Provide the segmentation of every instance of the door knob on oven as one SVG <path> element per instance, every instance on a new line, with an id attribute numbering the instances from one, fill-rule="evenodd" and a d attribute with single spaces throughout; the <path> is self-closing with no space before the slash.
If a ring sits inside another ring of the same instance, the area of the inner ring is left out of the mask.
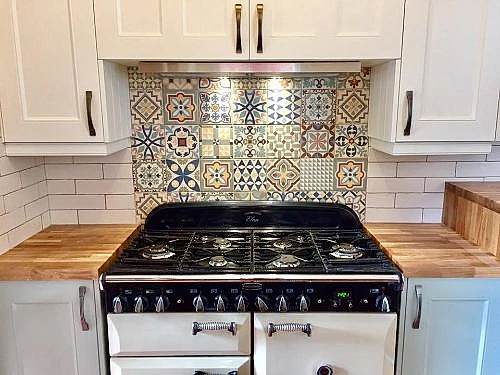
<path id="1" fill-rule="evenodd" d="M 162 312 L 163 312 L 167 309 L 168 309 L 170 303 L 168 297 L 166 297 L 162 295 L 155 297 L 155 311 L 159 313 Z"/>
<path id="2" fill-rule="evenodd" d="M 195 312 L 203 312 L 205 308 L 206 300 L 206 298 L 205 298 L 200 295 L 197 295 L 193 300 L 193 305 L 195 309 Z"/>
<path id="3" fill-rule="evenodd" d="M 236 297 L 235 306 L 236 304 L 236 311 L 239 312 L 243 312 L 247 311 L 248 306 L 248 302 L 247 298 L 240 294 L 240 295 Z"/>
<path id="4" fill-rule="evenodd" d="M 127 302 L 126 297 L 121 296 L 118 296 L 114 297 L 112 302 L 113 308 L 113 312 L 116 313 L 120 313 L 124 312 L 127 308 Z"/>
<path id="5" fill-rule="evenodd" d="M 134 298 L 134 312 L 139 313 L 141 313 L 148 309 L 148 301 L 146 297 L 140 295 Z"/>
<path id="6" fill-rule="evenodd" d="M 278 312 L 287 312 L 289 307 L 289 298 L 282 294 L 276 298 L 276 307 Z"/>
<path id="7" fill-rule="evenodd" d="M 310 299 L 306 296 L 303 294 L 301 294 L 296 300 L 297 309 L 301 312 L 307 312 L 309 309 L 310 303 Z"/>
<path id="8" fill-rule="evenodd" d="M 255 304 L 259 311 L 261 312 L 265 312 L 269 311 L 269 305 L 268 298 L 262 295 L 261 296 L 257 296 L 255 300 Z"/>
<path id="9" fill-rule="evenodd" d="M 222 295 L 218 295 L 215 299 L 215 308 L 217 312 L 222 312 L 226 311 L 226 307 L 228 303 L 227 298 Z"/>

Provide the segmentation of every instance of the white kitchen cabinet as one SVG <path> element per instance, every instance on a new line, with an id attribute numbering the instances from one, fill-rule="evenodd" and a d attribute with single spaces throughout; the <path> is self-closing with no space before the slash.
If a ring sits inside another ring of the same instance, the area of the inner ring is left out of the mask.
<path id="1" fill-rule="evenodd" d="M 98 375 L 104 367 L 100 365 L 98 345 L 98 328 L 93 281 L 9 281 L 0 283 L 0 373 L 11 375 Z M 81 305 L 83 308 L 84 316 L 88 326 L 88 331 L 83 328 L 80 316 Z M 85 297 L 81 300 L 80 287 L 85 287 Z"/>
<path id="2" fill-rule="evenodd" d="M 0 64 L 2 68 L 0 83 L 0 99 L 2 103 L 4 136 L 7 155 L 105 155 L 129 146 L 130 126 L 127 71 L 125 67 L 108 62 L 98 62 L 97 57 L 92 0 L 70 2 L 62 1 L 51 2 L 50 7 L 44 2 L 15 0 L 0 2 Z M 91 132 L 91 122 L 95 131 Z"/>
<path id="3" fill-rule="evenodd" d="M 446 0 L 406 0 L 402 59 L 377 66 L 372 69 L 369 132 L 371 146 L 382 151 L 392 154 L 438 154 L 461 153 L 488 153 L 495 136 L 495 126 L 500 85 L 500 75 L 497 68 L 500 63 L 500 49 L 497 44 L 500 39 L 500 3 L 496 0 L 480 0 L 472 2 L 467 0 L 454 1 L 452 6 Z"/>
<path id="4" fill-rule="evenodd" d="M 110 1 L 94 1 L 98 52 L 100 59 L 160 60 L 328 60 L 390 59 L 400 57 L 404 0 L 316 0 L 291 2 L 287 0 L 151 0 L 138 2 L 131 0 L 114 0 Z M 241 53 L 236 50 L 238 9 L 240 14 Z M 262 38 L 262 52 L 257 49 L 260 29 Z M 262 22 L 259 30 L 259 14 Z"/>
<path id="5" fill-rule="evenodd" d="M 400 326 L 400 342 L 403 346 L 402 369 L 401 375 L 498 375 L 500 371 L 500 279 L 422 279 L 416 278 L 408 280 L 406 315 Z"/>

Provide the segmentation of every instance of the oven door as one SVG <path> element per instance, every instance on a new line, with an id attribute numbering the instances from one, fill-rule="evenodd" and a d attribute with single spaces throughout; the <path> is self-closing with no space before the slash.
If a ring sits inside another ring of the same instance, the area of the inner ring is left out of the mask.
<path id="1" fill-rule="evenodd" d="M 250 361 L 248 357 L 173 357 L 167 358 L 151 357 L 141 358 L 136 356 L 131 358 L 111 358 L 110 363 L 110 367 L 111 375 L 214 375 L 250 375 Z"/>
<path id="2" fill-rule="evenodd" d="M 396 313 L 289 313 L 256 313 L 254 325 L 254 370 L 255 375 L 280 375 L 299 374 L 304 375 L 329 374 L 334 373 L 338 375 L 394 375 L 397 317 Z"/>

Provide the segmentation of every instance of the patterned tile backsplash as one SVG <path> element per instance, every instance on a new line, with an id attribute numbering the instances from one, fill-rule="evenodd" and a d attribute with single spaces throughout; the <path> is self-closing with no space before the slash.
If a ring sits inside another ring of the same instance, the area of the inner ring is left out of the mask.
<path id="1" fill-rule="evenodd" d="M 370 70 L 366 69 L 359 73 L 339 73 L 325 77 L 267 79 L 251 77 L 225 78 L 187 78 L 141 73 L 132 67 L 129 71 L 129 84 L 132 118 L 132 166 L 137 216 L 142 221 L 152 209 L 163 202 L 175 202 L 229 200 L 270 200 L 316 202 L 341 202 L 353 208 L 363 221 L 365 217 L 368 143 L 367 130 Z"/>

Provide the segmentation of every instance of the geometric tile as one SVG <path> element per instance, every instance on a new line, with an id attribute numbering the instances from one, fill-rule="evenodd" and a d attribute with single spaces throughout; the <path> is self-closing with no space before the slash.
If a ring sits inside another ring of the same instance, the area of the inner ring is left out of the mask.
<path id="1" fill-rule="evenodd" d="M 353 122 L 356 123 L 362 123 L 366 124 L 368 120 L 369 90 L 370 89 L 339 89 L 337 92 L 338 105 L 336 121 L 337 124 L 344 124 Z"/>
<path id="2" fill-rule="evenodd" d="M 275 201 L 280 201 L 284 202 L 285 201 L 298 201 L 298 197 L 296 192 L 283 192 L 271 191 L 269 192 L 268 193 L 268 200 Z"/>
<path id="3" fill-rule="evenodd" d="M 166 158 L 199 158 L 199 126 L 165 126 L 166 152 Z"/>
<path id="4" fill-rule="evenodd" d="M 362 68 L 362 71 L 358 73 L 343 73 L 339 75 L 337 84 L 337 88 L 357 89 L 362 88 L 370 88 L 370 68 Z"/>
<path id="5" fill-rule="evenodd" d="M 191 160 L 175 159 L 177 160 L 167 159 L 166 162 L 167 167 L 166 174 L 166 188 L 167 192 L 180 191 L 184 192 L 195 191 L 200 191 L 200 186 L 199 182 L 200 180 L 199 159 Z"/>
<path id="6" fill-rule="evenodd" d="M 336 77 L 330 77 L 322 78 L 318 77 L 316 78 L 312 78 L 304 79 L 303 84 L 303 88 L 306 89 L 335 89 L 337 86 Z"/>
<path id="7" fill-rule="evenodd" d="M 162 159 L 165 155 L 165 132 L 160 125 L 150 125 L 145 124 L 141 125 L 133 125 L 132 130 L 132 143 L 131 148 L 132 158 L 136 160 L 142 159 L 147 160 Z"/>
<path id="8" fill-rule="evenodd" d="M 169 122 L 187 124 L 192 124 L 196 123 L 196 117 L 195 119 L 197 105 L 196 98 L 194 94 L 187 94 L 183 92 L 177 92 L 169 94 L 164 92 L 165 112 L 166 121 Z"/>
<path id="9" fill-rule="evenodd" d="M 225 92 L 199 92 L 200 106 L 200 120 L 202 124 L 221 124 L 225 123 L 228 124 L 231 122 L 230 109 L 230 102 L 231 94 L 229 91 Z"/>
<path id="10" fill-rule="evenodd" d="M 232 111 L 233 113 L 233 124 L 265 124 L 267 120 L 266 111 L 266 90 L 235 90 L 233 93 L 232 103 L 233 107 Z"/>
<path id="11" fill-rule="evenodd" d="M 266 171 L 266 160 L 262 159 L 256 159 L 252 160 L 248 159 L 242 159 L 238 160 L 234 160 L 234 191 L 265 191 Z"/>
<path id="12" fill-rule="evenodd" d="M 218 125 L 214 125 L 212 126 L 202 126 L 200 135 L 201 141 L 201 158 L 231 158 L 232 154 L 233 141 L 232 132 L 232 126 Z"/>
<path id="13" fill-rule="evenodd" d="M 309 123 L 333 124 L 335 120 L 335 105 L 336 97 L 335 90 L 331 89 L 310 89 L 306 90 L 303 90 L 302 109 L 302 117 L 304 122 Z"/>
<path id="14" fill-rule="evenodd" d="M 332 191 L 336 189 L 335 182 L 335 164 L 334 159 L 301 159 L 299 163 L 301 173 L 300 190 L 303 191 Z"/>
<path id="15" fill-rule="evenodd" d="M 334 201 L 334 193 L 330 191 L 309 191 L 305 192 L 300 192 L 296 193 L 297 200 L 301 202 L 327 203 L 333 203 Z"/>
<path id="16" fill-rule="evenodd" d="M 169 203 L 179 203 L 196 202 L 200 202 L 201 200 L 201 193 L 199 192 L 177 191 L 173 192 L 166 193 L 166 202 Z"/>
<path id="17" fill-rule="evenodd" d="M 268 87 L 266 87 L 270 90 L 278 90 L 301 89 L 302 87 L 302 79 L 294 78 L 272 78 L 268 80 Z"/>
<path id="18" fill-rule="evenodd" d="M 154 192 L 135 192 L 136 212 L 137 216 L 140 222 L 141 221 L 145 220 L 148 214 L 156 207 L 166 201 L 166 193 Z"/>
<path id="19" fill-rule="evenodd" d="M 335 127 L 335 157 L 346 158 L 354 158 L 352 157 L 362 158 L 367 157 L 368 151 L 368 147 L 367 124 L 355 124 L 351 123 L 349 124 L 337 124 Z"/>
<path id="20" fill-rule="evenodd" d="M 154 89 L 161 90 L 162 86 L 162 79 L 157 76 L 153 74 L 147 73 L 139 73 L 137 67 L 128 67 L 128 75 L 129 89 L 138 89 L 142 90 L 147 89 Z"/>
<path id="21" fill-rule="evenodd" d="M 365 188 L 366 182 L 365 159 L 336 159 L 336 172 L 335 176 L 336 186 L 337 189 L 346 189 L 350 190 L 355 189 Z"/>
<path id="22" fill-rule="evenodd" d="M 235 125 L 233 128 L 233 156 L 239 158 L 266 157 L 266 125 L 257 125 L 239 126 Z"/>
<path id="23" fill-rule="evenodd" d="M 312 124 L 303 124 L 301 127 L 301 137 L 300 141 L 302 154 L 301 157 L 314 158 L 320 158 L 333 157 L 335 144 L 334 125 Z"/>
<path id="24" fill-rule="evenodd" d="M 162 97 L 161 90 L 156 89 L 134 90 L 130 90 L 130 100 L 132 120 L 132 125 L 141 124 L 150 124 L 159 125 L 163 124 Z"/>
<path id="25" fill-rule="evenodd" d="M 267 154 L 267 158 L 299 158 L 301 152 L 300 147 L 301 127 L 298 125 L 269 125 L 267 131 L 267 141 L 268 145 Z"/>
<path id="26" fill-rule="evenodd" d="M 354 210 L 362 222 L 365 220 L 366 212 L 366 191 L 347 191 L 338 191 L 334 193 L 334 202 L 344 204 Z"/>
<path id="27" fill-rule="evenodd" d="M 133 160 L 132 168 L 135 191 L 142 192 L 160 192 L 165 191 L 165 161 L 161 160 Z"/>
<path id="28" fill-rule="evenodd" d="M 266 186 L 268 191 L 277 191 L 281 192 L 298 191 L 300 186 L 299 187 L 300 176 L 299 161 L 292 159 L 280 159 L 276 160 L 268 160 Z"/>
<path id="29" fill-rule="evenodd" d="M 231 191 L 233 186 L 233 160 L 201 160 L 201 191 Z"/>
<path id="30" fill-rule="evenodd" d="M 163 78 L 163 86 L 164 90 L 192 90 L 197 89 L 198 81 L 197 79 L 185 78 L 178 78 L 167 77 Z"/>
<path id="31" fill-rule="evenodd" d="M 201 200 L 204 201 L 229 201 L 234 200 L 234 193 L 232 192 L 202 192 L 201 195 Z"/>
<path id="32" fill-rule="evenodd" d="M 226 90 L 231 88 L 231 80 L 227 78 L 203 78 L 199 80 L 199 88 L 204 91 L 219 91 Z"/>
<path id="33" fill-rule="evenodd" d="M 234 194 L 234 198 L 235 200 L 252 201 L 264 201 L 268 200 L 268 196 L 266 191 L 236 191 Z"/>
<path id="34" fill-rule="evenodd" d="M 288 125 L 301 123 L 301 90 L 268 90 L 268 124 L 279 124 Z"/>
<path id="35" fill-rule="evenodd" d="M 244 78 L 246 79 L 233 78 L 235 79 L 231 79 L 232 83 L 232 87 L 235 89 L 243 90 L 260 89 L 258 90 L 266 89 L 267 87 L 267 80 L 265 79 L 256 78 L 248 79 Z"/>

